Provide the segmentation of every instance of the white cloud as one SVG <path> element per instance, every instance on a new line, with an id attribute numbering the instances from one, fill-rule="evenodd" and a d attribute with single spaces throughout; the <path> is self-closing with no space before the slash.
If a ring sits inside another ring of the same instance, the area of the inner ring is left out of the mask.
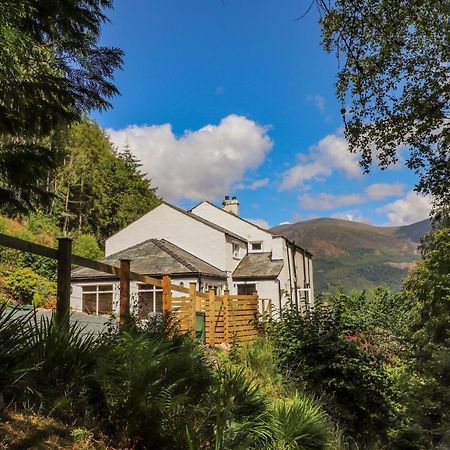
<path id="1" fill-rule="evenodd" d="M 420 195 L 414 191 L 409 191 L 404 198 L 399 199 L 382 207 L 377 209 L 376 212 L 386 214 L 386 216 L 390 225 L 407 225 L 428 218 L 431 210 L 431 198 Z"/>
<path id="2" fill-rule="evenodd" d="M 358 211 L 348 211 L 346 212 L 336 213 L 331 215 L 332 218 L 341 219 L 351 221 L 359 222 L 369 224 L 371 224 L 371 220 L 365 217 Z"/>
<path id="3" fill-rule="evenodd" d="M 339 195 L 326 193 L 312 194 L 304 194 L 299 196 L 301 206 L 306 209 L 317 210 L 331 210 L 342 207 L 365 203 L 374 200 L 379 200 L 390 197 L 398 197 L 404 194 L 406 186 L 400 183 L 376 183 L 368 186 L 363 192 Z M 344 218 L 343 216 L 335 218 Z M 339 213 L 343 214 L 347 213 Z M 347 219 L 351 220 L 355 219 Z"/>
<path id="4" fill-rule="evenodd" d="M 270 179 L 268 178 L 262 178 L 264 179 L 259 179 L 247 184 L 243 183 L 240 183 L 234 187 L 237 189 L 244 190 L 246 189 L 251 190 L 255 190 L 268 185 L 270 181 Z"/>
<path id="5" fill-rule="evenodd" d="M 282 182 L 280 186 L 280 190 L 286 190 L 291 189 L 309 180 L 329 177 L 335 171 L 343 172 L 348 178 L 358 178 L 362 176 L 362 171 L 358 163 L 358 156 L 349 152 L 347 142 L 341 133 L 329 134 L 317 143 L 319 144 L 312 146 L 308 155 L 301 154 L 297 155 L 300 162 L 282 174 Z"/>
<path id="6" fill-rule="evenodd" d="M 323 193 L 315 195 L 305 194 L 300 196 L 300 200 L 301 204 L 305 209 L 320 210 L 327 210 L 334 209 L 340 207 L 364 203 L 366 200 L 364 196 L 359 194 L 352 194 L 338 195 Z"/>
<path id="7" fill-rule="evenodd" d="M 403 183 L 377 183 L 371 185 L 367 187 L 366 192 L 369 199 L 373 200 L 377 200 L 389 197 L 397 197 L 405 194 L 406 187 Z"/>
<path id="8" fill-rule="evenodd" d="M 316 95 L 312 96 L 310 95 L 306 97 L 306 99 L 308 102 L 312 102 L 314 104 L 321 114 L 324 114 L 326 105 L 326 101 L 325 98 L 319 95 Z"/>
<path id="9" fill-rule="evenodd" d="M 250 219 L 246 218 L 245 220 L 258 226 L 261 228 L 265 229 L 269 229 L 270 227 L 269 223 L 266 220 L 262 219 Z"/>
<path id="10" fill-rule="evenodd" d="M 268 129 L 245 117 L 234 115 L 229 115 L 221 120 L 218 125 L 208 125 L 196 131 L 186 131 L 180 138 L 174 134 L 170 124 L 141 126 L 133 125 L 121 130 L 107 130 L 113 143 L 121 149 L 128 143 L 131 150 L 141 161 L 143 165 L 142 169 L 152 181 L 153 185 L 158 187 L 158 193 L 168 200 L 200 200 L 204 199 L 217 200 L 230 191 L 231 187 L 241 180 L 248 169 L 253 169 L 262 164 L 267 154 L 274 144 L 267 134 Z"/>

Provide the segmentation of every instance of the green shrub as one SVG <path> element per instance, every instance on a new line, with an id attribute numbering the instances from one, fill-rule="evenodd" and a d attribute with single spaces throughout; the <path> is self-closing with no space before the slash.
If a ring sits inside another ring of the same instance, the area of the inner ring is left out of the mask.
<path id="1" fill-rule="evenodd" d="M 91 234 L 81 234 L 74 240 L 73 247 L 73 253 L 79 256 L 95 260 L 102 258 L 104 256 L 103 252 L 100 248 L 97 240 L 95 236 Z"/>
<path id="2" fill-rule="evenodd" d="M 275 348 L 281 365 L 302 387 L 306 387 L 322 398 L 327 412 L 342 427 L 345 432 L 361 446 L 376 445 L 386 440 L 387 431 L 392 421 L 392 413 L 390 400 L 391 392 L 390 380 L 384 368 L 384 360 L 378 349 L 362 338 L 354 328 L 343 320 L 339 310 L 330 306 L 326 307 L 319 306 L 300 315 L 293 307 L 287 307 L 282 313 L 282 321 L 273 325 L 272 335 L 276 344 Z"/>
<path id="3" fill-rule="evenodd" d="M 29 328 L 28 324 L 31 319 L 32 321 L 33 311 L 24 314 L 24 313 L 14 308 L 10 308 L 5 302 L 0 307 L 0 392 L 6 395 L 6 390 L 11 388 L 14 384 L 16 380 L 21 378 L 25 370 L 31 366 L 28 362 L 30 354 L 30 343 L 33 336 L 33 330 Z"/>
<path id="4" fill-rule="evenodd" d="M 56 294 L 56 284 L 36 273 L 30 268 L 21 268 L 9 272 L 5 277 L 4 282 L 4 286 L 16 300 L 26 304 L 33 304 L 37 307 L 42 305 L 47 300 L 49 296 Z"/>
<path id="5" fill-rule="evenodd" d="M 332 429 L 324 412 L 313 398 L 305 395 L 297 394 L 291 398 L 275 402 L 272 409 L 272 414 L 274 425 L 273 432 L 274 440 L 273 449 L 323 450 L 327 448 L 332 438 Z"/>
<path id="6" fill-rule="evenodd" d="M 144 334 L 128 333 L 124 332 L 111 338 L 107 348 L 99 356 L 93 378 L 96 387 L 92 392 L 107 431 L 115 436 L 122 445 L 137 445 L 143 448 L 183 448 L 186 444 L 186 428 L 198 405 L 207 391 L 212 379 L 211 371 L 204 353 L 193 340 L 186 338 L 174 345 L 169 341 L 163 341 L 159 339 L 150 339 Z"/>

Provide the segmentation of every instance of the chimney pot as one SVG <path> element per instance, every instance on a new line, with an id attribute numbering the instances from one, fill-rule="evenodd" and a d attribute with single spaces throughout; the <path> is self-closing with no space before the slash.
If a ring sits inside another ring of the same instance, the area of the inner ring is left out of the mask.
<path id="1" fill-rule="evenodd" d="M 225 196 L 225 200 L 223 202 L 223 208 L 224 210 L 233 214 L 237 216 L 239 216 L 239 201 L 238 201 L 236 196 L 233 196 L 231 200 L 229 196 Z"/>

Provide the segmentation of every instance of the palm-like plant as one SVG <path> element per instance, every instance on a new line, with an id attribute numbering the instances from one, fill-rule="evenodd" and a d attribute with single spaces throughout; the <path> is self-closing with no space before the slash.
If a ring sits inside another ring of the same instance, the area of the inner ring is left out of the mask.
<path id="1" fill-rule="evenodd" d="M 272 410 L 272 414 L 274 426 L 274 434 L 273 449 L 300 450 L 321 450 L 326 449 L 331 439 L 331 430 L 324 412 L 312 397 L 298 394 L 287 400 L 281 400 L 275 403 Z"/>

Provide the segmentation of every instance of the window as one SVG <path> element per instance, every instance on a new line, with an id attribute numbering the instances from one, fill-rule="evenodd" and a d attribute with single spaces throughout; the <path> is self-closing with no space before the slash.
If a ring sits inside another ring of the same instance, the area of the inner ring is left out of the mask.
<path id="1" fill-rule="evenodd" d="M 239 244 L 235 243 L 232 244 L 233 248 L 233 258 L 234 258 L 238 259 L 239 257 L 240 251 Z"/>
<path id="2" fill-rule="evenodd" d="M 251 295 L 255 292 L 257 291 L 255 283 L 251 283 L 249 284 L 238 284 L 237 287 L 238 291 L 238 295 Z"/>
<path id="3" fill-rule="evenodd" d="M 153 285 L 139 284 L 138 287 L 138 317 L 141 319 L 147 319 L 150 314 L 157 312 L 161 312 L 163 308 L 163 293 L 162 289 Z"/>
<path id="4" fill-rule="evenodd" d="M 92 285 L 82 286 L 82 304 L 83 312 L 90 314 L 112 314 L 113 288 L 113 284 L 108 284 L 106 285 Z"/>
<path id="5" fill-rule="evenodd" d="M 252 251 L 262 251 L 262 242 L 253 242 L 252 241 L 251 246 Z"/>

